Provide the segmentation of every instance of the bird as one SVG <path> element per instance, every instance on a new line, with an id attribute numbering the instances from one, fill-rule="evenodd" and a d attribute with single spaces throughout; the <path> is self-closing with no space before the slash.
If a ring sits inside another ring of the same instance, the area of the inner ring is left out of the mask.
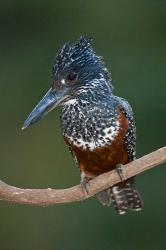
<path id="1" fill-rule="evenodd" d="M 61 108 L 60 125 L 61 130 L 64 140 L 79 168 L 81 177 L 81 185 L 84 192 L 89 192 L 89 181 L 102 174 L 114 169 L 120 174 L 123 165 L 134 160 L 136 156 L 136 128 L 133 111 L 130 105 L 126 99 L 114 95 L 111 75 L 105 65 L 103 58 L 97 55 L 92 46 L 92 39 L 81 35 L 73 44 L 65 43 L 59 50 L 53 64 L 51 78 L 51 85 L 48 91 L 43 98 L 32 111 L 24 123 L 22 129 L 25 129 L 42 118 L 52 110 L 58 106 Z M 135 186 L 135 178 L 132 177 L 96 194 L 96 197 L 101 204 L 107 206 L 112 204 L 118 214 L 125 214 L 128 210 L 136 211 L 140 211 L 143 207 L 141 198 Z"/>

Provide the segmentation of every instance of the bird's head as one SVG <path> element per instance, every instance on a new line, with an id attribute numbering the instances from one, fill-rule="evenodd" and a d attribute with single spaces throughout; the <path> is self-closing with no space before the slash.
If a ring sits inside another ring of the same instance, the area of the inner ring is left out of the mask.
<path id="1" fill-rule="evenodd" d="M 90 40 L 84 37 L 80 37 L 72 46 L 66 43 L 59 51 L 56 57 L 53 67 L 52 72 L 51 87 L 43 98 L 34 109 L 28 117 L 24 123 L 23 130 L 46 115 L 50 111 L 59 105 L 62 105 L 71 100 L 79 96 L 80 93 L 85 92 L 89 90 L 94 88 L 94 82 L 98 82 L 95 80 L 105 79 L 105 81 L 110 82 L 110 76 L 105 66 L 100 57 L 96 55 L 91 45 Z"/>

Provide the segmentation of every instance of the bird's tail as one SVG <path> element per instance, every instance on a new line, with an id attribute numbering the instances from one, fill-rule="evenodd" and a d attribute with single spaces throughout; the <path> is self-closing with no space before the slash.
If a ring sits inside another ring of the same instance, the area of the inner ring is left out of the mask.
<path id="1" fill-rule="evenodd" d="M 142 202 L 139 194 L 135 187 L 134 180 L 134 178 L 132 178 L 124 182 L 114 186 L 97 194 L 96 196 L 100 203 L 102 203 L 102 205 L 109 205 L 112 203 L 114 207 L 119 214 L 124 214 L 128 210 L 140 211 L 142 208 Z"/>

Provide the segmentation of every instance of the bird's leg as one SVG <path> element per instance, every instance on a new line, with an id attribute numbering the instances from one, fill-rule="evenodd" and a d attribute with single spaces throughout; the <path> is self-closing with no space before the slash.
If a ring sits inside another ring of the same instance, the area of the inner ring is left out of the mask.
<path id="1" fill-rule="evenodd" d="M 116 166 L 116 170 L 121 180 L 121 182 L 124 182 L 126 179 L 126 177 L 124 173 L 124 168 L 123 170 L 124 165 L 122 164 L 117 164 Z"/>
<path id="2" fill-rule="evenodd" d="M 89 182 L 92 178 L 93 177 L 88 177 L 82 170 L 81 175 L 81 186 L 84 192 L 86 192 L 88 195 L 89 193 L 88 187 L 90 186 Z"/>

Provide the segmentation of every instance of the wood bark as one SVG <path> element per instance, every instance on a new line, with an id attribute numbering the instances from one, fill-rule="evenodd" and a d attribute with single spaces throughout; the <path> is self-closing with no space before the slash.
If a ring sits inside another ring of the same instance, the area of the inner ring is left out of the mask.
<path id="1" fill-rule="evenodd" d="M 112 186 L 122 181 L 121 180 L 120 177 L 115 169 L 109 172 L 101 175 L 90 181 L 89 194 L 85 193 L 82 189 L 80 185 L 75 186 L 65 189 L 54 189 L 50 188 L 42 189 L 28 189 L 15 187 L 7 184 L 0 180 L 0 200 L 18 204 L 30 205 L 41 206 L 49 206 L 53 205 L 69 203 L 84 200 L 94 195 L 99 192 Z M 137 175 L 144 171 L 148 170 L 165 162 L 166 162 L 166 147 L 163 147 L 134 161 L 123 166 L 123 172 L 124 180 Z"/>

